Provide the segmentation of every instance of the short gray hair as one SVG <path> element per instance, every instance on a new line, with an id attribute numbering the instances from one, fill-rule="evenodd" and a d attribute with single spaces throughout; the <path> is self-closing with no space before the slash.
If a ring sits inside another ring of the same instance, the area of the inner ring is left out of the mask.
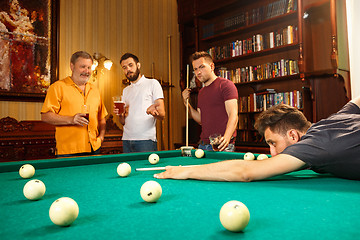
<path id="1" fill-rule="evenodd" d="M 75 64 L 76 60 L 80 57 L 86 59 L 91 59 L 92 63 L 93 61 L 93 60 L 92 56 L 88 53 L 84 51 L 78 51 L 74 53 L 71 57 L 70 62 L 73 64 Z"/>

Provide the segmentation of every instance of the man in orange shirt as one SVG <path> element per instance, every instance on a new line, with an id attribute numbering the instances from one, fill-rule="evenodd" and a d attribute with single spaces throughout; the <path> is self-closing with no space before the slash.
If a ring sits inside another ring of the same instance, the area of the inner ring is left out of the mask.
<path id="1" fill-rule="evenodd" d="M 41 111 L 41 117 L 42 121 L 52 124 L 56 126 L 56 135 L 55 133 L 57 153 L 57 157 L 70 156 L 75 156 L 93 154 L 98 154 L 105 135 L 106 121 L 107 111 L 101 98 L 99 90 L 92 83 L 88 82 L 91 75 L 91 68 L 93 61 L 91 55 L 86 52 L 80 51 L 72 54 L 70 66 L 72 73 L 71 77 L 68 77 L 62 80 L 57 81 L 50 86 L 47 92 L 46 98 Z M 85 114 L 80 112 L 83 105 L 89 106 L 89 120 L 85 119 Z"/>

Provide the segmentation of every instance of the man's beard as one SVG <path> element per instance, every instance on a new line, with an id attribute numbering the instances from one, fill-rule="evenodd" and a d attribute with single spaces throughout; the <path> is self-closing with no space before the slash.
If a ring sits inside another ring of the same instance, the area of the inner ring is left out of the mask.
<path id="1" fill-rule="evenodd" d="M 134 76 L 129 76 L 130 72 L 126 76 L 127 79 L 132 82 L 132 81 L 136 81 L 138 79 L 140 72 L 139 68 L 136 68 L 136 70 L 134 74 L 132 75 Z"/>

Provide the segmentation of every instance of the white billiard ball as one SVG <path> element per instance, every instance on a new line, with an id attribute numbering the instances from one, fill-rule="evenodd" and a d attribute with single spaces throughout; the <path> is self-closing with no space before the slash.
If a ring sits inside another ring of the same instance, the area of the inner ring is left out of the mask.
<path id="1" fill-rule="evenodd" d="M 156 202 L 160 198 L 162 194 L 162 190 L 161 186 L 158 182 L 151 180 L 146 182 L 142 185 L 142 186 L 140 190 L 140 194 L 143 200 L 147 202 Z"/>
<path id="2" fill-rule="evenodd" d="M 220 215 L 220 221 L 224 228 L 225 228 L 230 231 L 234 232 L 238 232 L 243 231 L 248 224 L 248 223 L 250 219 L 250 214 L 248 208 L 241 202 L 239 201 L 233 200 L 224 204 L 221 209 L 220 212 L 219 217 Z"/>
<path id="3" fill-rule="evenodd" d="M 265 154 L 260 154 L 259 156 L 258 154 L 257 160 L 263 160 L 268 158 L 269 157 Z"/>
<path id="4" fill-rule="evenodd" d="M 37 200 L 41 199 L 44 195 L 46 190 L 45 184 L 41 181 L 36 179 L 28 181 L 26 184 L 25 184 L 23 189 L 23 193 L 26 198 L 30 200 Z"/>
<path id="5" fill-rule="evenodd" d="M 131 171 L 131 166 L 127 163 L 124 162 L 124 163 L 119 164 L 117 168 L 117 172 L 119 176 L 124 177 L 128 177 L 126 176 L 130 175 Z"/>
<path id="6" fill-rule="evenodd" d="M 244 160 L 255 160 L 255 155 L 253 153 L 249 152 L 247 152 L 244 156 Z"/>
<path id="7" fill-rule="evenodd" d="M 195 156 L 198 158 L 202 158 L 204 155 L 204 151 L 201 149 L 197 149 L 195 152 Z"/>
<path id="8" fill-rule="evenodd" d="M 21 166 L 19 170 L 19 175 L 23 178 L 30 178 L 34 176 L 35 172 L 35 168 L 30 164 L 25 164 Z"/>
<path id="9" fill-rule="evenodd" d="M 79 213 L 79 209 L 78 204 L 72 199 L 67 197 L 63 197 L 54 201 L 50 207 L 49 211 L 49 215 L 52 222 L 57 225 L 62 226 L 68 226 L 72 224 L 76 219 L 77 218 Z"/>
<path id="10" fill-rule="evenodd" d="M 157 164 L 159 161 L 159 156 L 157 154 L 153 153 L 154 154 L 150 154 L 148 158 L 148 161 L 152 164 Z"/>

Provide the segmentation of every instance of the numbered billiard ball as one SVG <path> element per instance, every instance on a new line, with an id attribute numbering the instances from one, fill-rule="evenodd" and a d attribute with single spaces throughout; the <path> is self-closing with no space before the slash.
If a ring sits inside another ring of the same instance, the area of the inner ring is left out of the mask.
<path id="1" fill-rule="evenodd" d="M 19 175 L 23 178 L 30 178 L 34 176 L 35 172 L 35 168 L 30 164 L 24 164 L 26 165 L 22 165 L 19 170 Z"/>
<path id="2" fill-rule="evenodd" d="M 26 184 L 25 184 L 23 189 L 23 193 L 26 198 L 30 200 L 37 200 L 41 199 L 44 195 L 46 190 L 45 184 L 41 181 L 36 179 L 28 181 Z"/>
<path id="3" fill-rule="evenodd" d="M 203 149 L 197 149 L 195 152 L 195 156 L 198 158 L 200 158 L 204 157 L 204 153 Z"/>
<path id="4" fill-rule="evenodd" d="M 157 164 L 159 161 L 159 156 L 157 154 L 153 153 L 154 154 L 150 154 L 148 158 L 148 161 L 152 164 Z"/>
<path id="5" fill-rule="evenodd" d="M 119 176 L 123 177 L 127 177 L 131 172 L 131 166 L 127 163 L 124 162 L 124 163 L 119 164 L 117 168 L 117 172 Z"/>
<path id="6" fill-rule="evenodd" d="M 268 158 L 269 157 L 265 154 L 260 154 L 259 156 L 258 154 L 257 160 L 263 160 Z"/>
<path id="7" fill-rule="evenodd" d="M 143 200 L 147 202 L 156 202 L 160 198 L 162 194 L 162 190 L 161 186 L 158 182 L 151 180 L 146 182 L 142 185 L 142 186 L 140 190 L 140 194 Z"/>
<path id="8" fill-rule="evenodd" d="M 250 219 L 250 214 L 248 209 L 242 202 L 234 200 L 233 200 L 224 204 L 221 209 L 220 212 L 219 217 L 220 215 L 220 221 L 224 228 L 225 228 L 230 231 L 234 232 L 238 232 L 243 231 L 248 224 Z"/>
<path id="9" fill-rule="evenodd" d="M 255 160 L 255 155 L 253 153 L 249 152 L 247 152 L 244 156 L 244 160 Z"/>
<path id="10" fill-rule="evenodd" d="M 63 197 L 54 201 L 50 207 L 49 212 L 49 216 L 52 222 L 57 225 L 62 226 L 68 226 L 72 224 L 76 219 L 78 216 L 79 212 L 79 208 L 77 202 L 72 199 L 68 197 Z"/>

